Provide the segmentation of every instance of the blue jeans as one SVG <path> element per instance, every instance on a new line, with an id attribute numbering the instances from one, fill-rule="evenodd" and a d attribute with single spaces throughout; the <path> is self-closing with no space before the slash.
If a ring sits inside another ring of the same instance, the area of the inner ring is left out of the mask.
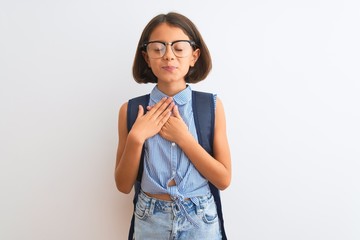
<path id="1" fill-rule="evenodd" d="M 199 205 L 195 205 L 191 200 L 184 200 L 181 207 L 180 205 L 173 201 L 165 201 L 149 197 L 142 191 L 140 191 L 135 210 L 135 223 L 134 234 L 135 240 L 191 240 L 221 240 L 221 235 L 220 224 L 218 219 L 216 207 L 213 196 L 210 193 L 206 196 L 197 197 L 199 201 Z M 193 223 L 189 221 L 189 217 L 192 219 Z"/>

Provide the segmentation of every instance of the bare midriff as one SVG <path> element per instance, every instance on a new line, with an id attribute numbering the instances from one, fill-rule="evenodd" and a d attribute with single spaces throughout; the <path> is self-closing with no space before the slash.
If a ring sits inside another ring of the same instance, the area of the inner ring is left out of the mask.
<path id="1" fill-rule="evenodd" d="M 155 198 L 160 200 L 171 201 L 172 201 L 172 200 L 169 194 L 151 194 L 146 192 L 146 196 L 147 195 L 150 197 Z M 169 186 L 175 186 L 176 184 L 175 180 L 174 179 L 170 181 L 168 185 Z"/>

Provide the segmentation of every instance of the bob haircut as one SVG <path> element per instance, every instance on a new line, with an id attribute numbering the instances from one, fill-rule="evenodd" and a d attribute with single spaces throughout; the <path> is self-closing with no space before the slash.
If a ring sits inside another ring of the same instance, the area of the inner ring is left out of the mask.
<path id="1" fill-rule="evenodd" d="M 182 29 L 189 39 L 195 42 L 196 48 L 200 49 L 200 55 L 195 64 L 194 67 L 190 67 L 189 71 L 185 77 L 185 81 L 188 83 L 196 83 L 206 78 L 212 68 L 212 63 L 210 53 L 200 33 L 197 29 L 193 22 L 186 17 L 178 13 L 172 12 L 167 13 L 169 14 L 160 14 L 154 17 L 146 26 L 143 31 L 138 44 L 133 64 L 133 76 L 136 82 L 141 83 L 157 83 L 157 78 L 152 71 L 148 66 L 143 56 L 143 44 L 149 41 L 150 36 L 154 29 L 159 25 L 163 23 L 167 23 L 168 25 Z"/>

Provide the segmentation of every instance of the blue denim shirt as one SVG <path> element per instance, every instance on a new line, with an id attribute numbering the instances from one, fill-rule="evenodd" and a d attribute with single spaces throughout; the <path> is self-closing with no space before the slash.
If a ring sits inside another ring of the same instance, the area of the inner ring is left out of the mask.
<path id="1" fill-rule="evenodd" d="M 174 143 L 166 140 L 158 134 L 145 141 L 144 169 L 142 179 L 141 188 L 146 192 L 153 194 L 169 194 L 173 200 L 181 203 L 186 198 L 190 198 L 195 204 L 199 204 L 196 197 L 207 195 L 210 191 L 207 180 L 200 174 L 182 150 Z M 175 95 L 173 99 L 178 108 L 182 118 L 188 127 L 191 134 L 197 139 L 196 131 L 193 114 L 192 103 L 192 91 L 189 85 L 187 88 Z M 155 86 L 150 94 L 149 105 L 153 105 L 163 98 L 168 96 L 163 93 Z M 169 187 L 168 185 L 171 180 L 175 180 L 176 185 Z M 216 96 L 214 94 L 214 101 Z"/>

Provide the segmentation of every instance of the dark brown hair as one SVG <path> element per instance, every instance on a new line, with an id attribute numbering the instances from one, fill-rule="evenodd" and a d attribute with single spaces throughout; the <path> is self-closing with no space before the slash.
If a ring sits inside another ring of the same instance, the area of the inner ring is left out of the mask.
<path id="1" fill-rule="evenodd" d="M 133 76 L 136 82 L 141 83 L 157 83 L 157 78 L 149 67 L 144 58 L 142 54 L 142 45 L 148 41 L 153 30 L 159 25 L 163 23 L 167 23 L 171 26 L 177 27 L 183 30 L 185 34 L 189 37 L 189 39 L 195 42 L 196 47 L 200 49 L 200 55 L 194 66 L 189 69 L 189 71 L 185 77 L 185 81 L 189 83 L 195 83 L 205 79 L 211 70 L 212 66 L 211 56 L 207 47 L 200 33 L 197 29 L 193 22 L 186 17 L 178 13 L 172 12 L 167 13 L 169 14 L 160 14 L 154 17 L 146 26 L 143 31 L 138 44 L 133 65 Z"/>

